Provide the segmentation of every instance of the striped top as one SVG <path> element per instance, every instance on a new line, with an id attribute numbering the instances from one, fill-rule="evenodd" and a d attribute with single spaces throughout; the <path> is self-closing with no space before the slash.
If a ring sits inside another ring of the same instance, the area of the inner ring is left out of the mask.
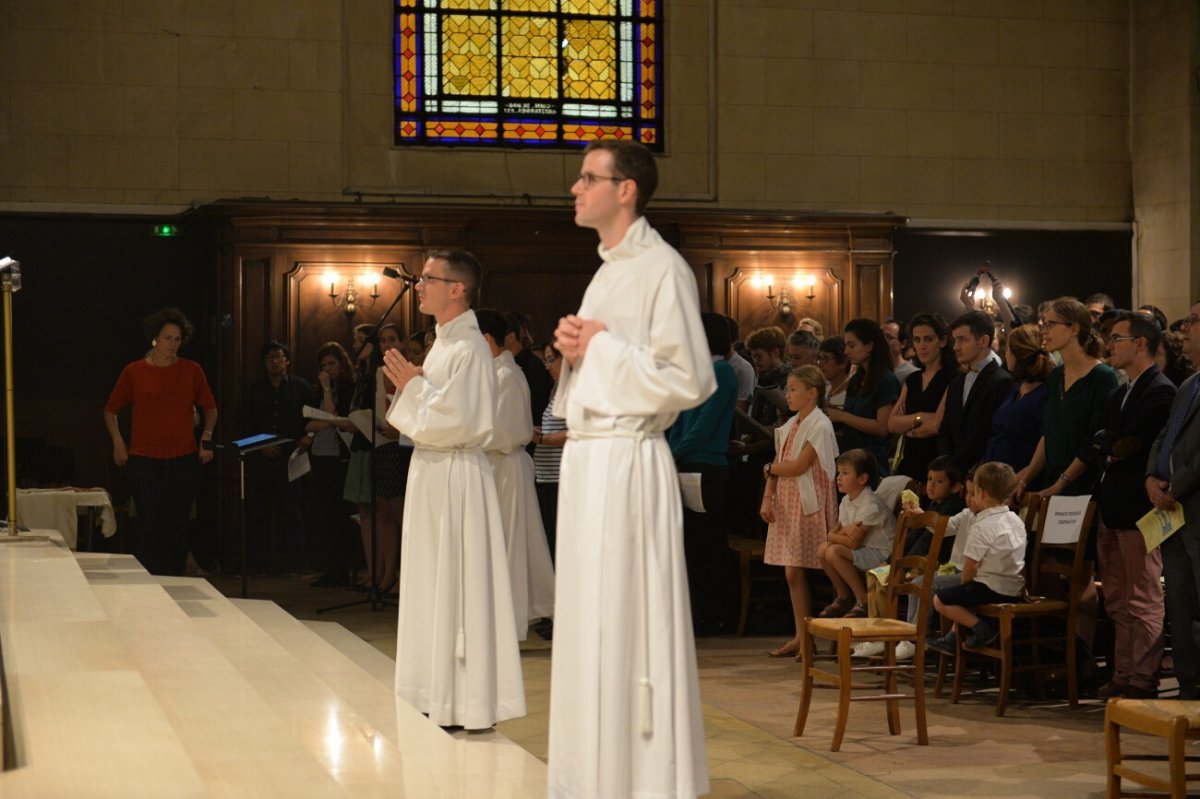
<path id="1" fill-rule="evenodd" d="M 535 479 L 537 483 L 558 483 L 560 466 L 563 451 L 563 447 L 555 447 L 543 445 L 537 445 L 534 453 Z M 543 435 L 547 435 L 559 433 L 566 431 L 566 420 L 553 415 L 553 399 L 551 399 L 542 415 L 541 424 L 541 431 Z"/>

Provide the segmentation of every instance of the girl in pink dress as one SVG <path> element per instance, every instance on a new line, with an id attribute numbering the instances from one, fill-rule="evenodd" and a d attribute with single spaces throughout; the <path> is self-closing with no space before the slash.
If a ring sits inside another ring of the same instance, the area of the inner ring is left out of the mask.
<path id="1" fill-rule="evenodd" d="M 764 563 L 784 566 L 796 624 L 795 637 L 769 653 L 770 658 L 794 655 L 799 651 L 801 626 L 810 612 L 810 593 L 804 570 L 822 568 L 816 554 L 828 531 L 836 526 L 838 507 L 833 478 L 838 451 L 832 423 L 822 410 L 825 388 L 824 376 L 818 368 L 810 365 L 793 371 L 787 380 L 786 401 L 795 415 L 776 430 L 776 459 L 764 467 L 766 485 L 760 514 L 769 524 L 765 547 Z"/>

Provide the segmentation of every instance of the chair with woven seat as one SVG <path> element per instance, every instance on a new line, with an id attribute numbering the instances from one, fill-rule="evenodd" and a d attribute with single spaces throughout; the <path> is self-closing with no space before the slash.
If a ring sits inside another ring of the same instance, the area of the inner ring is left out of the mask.
<path id="1" fill-rule="evenodd" d="M 1148 700 L 1115 698 L 1108 701 L 1105 711 L 1105 733 L 1107 764 L 1107 799 L 1153 795 L 1142 791 L 1131 792 L 1122 790 L 1121 779 L 1128 779 L 1140 785 L 1163 792 L 1172 799 L 1185 799 L 1188 782 L 1200 782 L 1200 773 L 1187 774 L 1186 763 L 1200 761 L 1200 755 L 1186 755 L 1185 741 L 1200 739 L 1200 701 L 1176 700 Z M 1122 727 L 1166 739 L 1168 743 L 1168 755 L 1128 755 L 1122 758 L 1120 740 Z M 1169 763 L 1168 780 L 1133 768 L 1128 761 L 1165 761 Z"/>
<path id="2" fill-rule="evenodd" d="M 1047 519 L 1052 513 L 1050 497 L 1039 511 L 1033 555 L 1027 571 L 1027 594 L 1021 602 L 980 605 L 974 610 L 977 616 L 995 621 L 1000 634 L 995 645 L 971 650 L 963 649 L 963 635 L 958 637 L 954 680 L 951 702 L 956 704 L 961 696 L 966 660 L 971 657 L 987 657 L 999 661 L 999 692 L 995 714 L 1004 716 L 1013 673 L 1033 673 L 1039 697 L 1043 696 L 1047 678 L 1065 677 L 1069 704 L 1073 708 L 1078 707 L 1078 692 L 1075 633 L 1080 602 L 1090 570 L 1086 556 L 1086 545 L 1096 508 L 1095 501 L 1088 502 L 1075 542 L 1049 543 L 1045 541 Z"/>
<path id="3" fill-rule="evenodd" d="M 933 574 L 936 570 L 938 554 L 948 519 L 934 512 L 918 514 L 904 512 L 898 520 L 887 584 L 887 616 L 882 618 L 807 618 L 802 630 L 801 651 L 803 666 L 801 698 L 793 734 L 800 737 L 805 729 L 815 682 L 828 683 L 839 689 L 838 707 L 831 751 L 840 750 L 847 722 L 850 703 L 854 701 L 887 701 L 889 734 L 900 735 L 899 700 L 914 700 L 919 745 L 928 745 L 925 709 L 924 644 L 933 581 L 930 577 L 914 583 L 916 576 Z M 929 553 L 919 556 L 904 556 L 904 547 L 909 531 L 930 528 L 933 534 Z M 854 644 L 873 641 L 884 642 L 884 656 L 859 665 L 853 665 L 851 651 Z M 878 673 L 884 675 L 883 693 L 852 695 L 855 688 L 880 688 L 853 683 L 855 674 Z M 916 626 L 897 618 L 901 595 L 921 603 Z M 897 665 L 895 647 L 901 641 L 914 642 L 915 652 L 911 663 Z M 814 637 L 836 642 L 835 655 L 816 657 Z M 913 694 L 898 694 L 897 679 L 900 674 L 910 676 L 913 684 Z M 836 660 L 837 672 L 817 668 L 816 661 Z"/>
<path id="4" fill-rule="evenodd" d="M 1025 524 L 1027 539 L 1032 542 L 1039 539 L 1045 519 L 1046 499 L 1035 493 L 1029 492 L 1021 499 L 1018 512 Z M 940 698 L 953 657 L 939 653 L 934 695 Z M 1026 584 L 1029 584 L 1031 557 L 1025 563 L 1024 572 Z M 941 633 L 948 632 L 951 626 L 949 620 L 942 618 Z M 970 530 L 959 534 L 967 535 Z"/>

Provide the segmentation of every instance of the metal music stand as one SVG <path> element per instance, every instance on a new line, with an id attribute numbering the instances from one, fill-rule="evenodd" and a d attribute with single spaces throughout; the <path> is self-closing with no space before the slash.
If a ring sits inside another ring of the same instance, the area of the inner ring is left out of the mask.
<path id="1" fill-rule="evenodd" d="M 248 454 L 267 448 L 291 443 L 293 439 L 270 434 L 257 434 L 236 440 L 226 445 L 216 445 L 222 448 L 233 449 L 237 455 L 239 463 L 240 526 L 241 530 L 240 540 L 241 558 L 241 598 L 247 598 L 248 588 L 247 533 L 246 512 L 245 465 L 245 459 Z"/>

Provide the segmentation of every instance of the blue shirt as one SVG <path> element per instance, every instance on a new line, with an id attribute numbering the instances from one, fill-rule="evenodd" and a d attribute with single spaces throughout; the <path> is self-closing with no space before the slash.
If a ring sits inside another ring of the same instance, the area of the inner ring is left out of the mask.
<path id="1" fill-rule="evenodd" d="M 738 390 L 738 380 L 733 367 L 722 358 L 714 358 L 714 369 L 717 385 L 716 391 L 701 405 L 681 413 L 669 432 L 668 441 L 671 452 L 677 463 L 698 463 L 728 466 L 727 454 L 732 427 L 733 416 Z"/>

